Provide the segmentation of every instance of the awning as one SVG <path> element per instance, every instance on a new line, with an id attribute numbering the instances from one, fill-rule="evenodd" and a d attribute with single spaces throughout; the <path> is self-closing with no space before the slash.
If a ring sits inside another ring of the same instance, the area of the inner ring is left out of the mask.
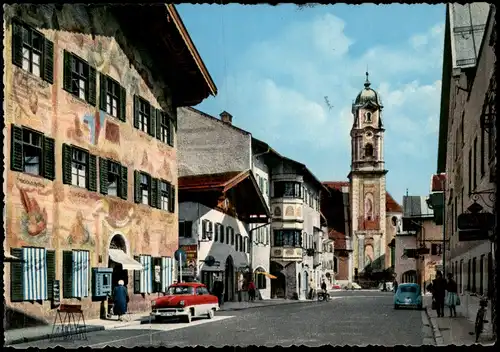
<path id="1" fill-rule="evenodd" d="M 259 274 L 260 274 L 264 275 L 269 278 L 272 279 L 277 279 L 277 277 L 269 273 L 265 272 L 260 272 L 258 271 L 254 273 Z"/>
<path id="2" fill-rule="evenodd" d="M 10 254 L 10 253 L 4 251 L 4 261 L 7 262 L 22 262 L 23 260 Z"/>
<path id="3" fill-rule="evenodd" d="M 109 255 L 110 259 L 116 262 L 121 264 L 124 270 L 142 270 L 143 268 L 142 264 L 138 262 L 125 253 L 123 250 L 119 249 L 109 249 Z"/>

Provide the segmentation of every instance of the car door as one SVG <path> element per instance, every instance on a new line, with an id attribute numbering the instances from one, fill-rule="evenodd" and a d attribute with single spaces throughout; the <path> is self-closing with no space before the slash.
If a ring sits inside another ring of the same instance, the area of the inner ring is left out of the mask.
<path id="1" fill-rule="evenodd" d="M 197 287 L 196 290 L 196 300 L 197 304 L 195 310 L 196 308 L 197 313 L 195 314 L 200 315 L 204 314 L 208 312 L 208 304 L 207 299 L 208 295 L 206 293 L 206 289 L 203 287 Z"/>

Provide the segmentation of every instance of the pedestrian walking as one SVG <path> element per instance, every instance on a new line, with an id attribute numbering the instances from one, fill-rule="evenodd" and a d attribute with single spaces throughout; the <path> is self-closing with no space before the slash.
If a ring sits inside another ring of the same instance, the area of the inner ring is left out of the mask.
<path id="1" fill-rule="evenodd" d="M 446 290 L 447 283 L 442 274 L 441 271 L 437 271 L 436 275 L 436 279 L 433 280 L 432 285 L 432 290 L 433 300 L 435 303 L 436 308 L 438 317 L 444 317 L 444 306 L 445 302 Z"/>
<path id="2" fill-rule="evenodd" d="M 114 304 L 113 307 L 113 311 L 114 315 L 118 315 L 118 319 L 123 322 L 122 317 L 127 311 L 127 307 L 129 300 L 128 292 L 123 280 L 118 280 L 118 286 L 115 287 L 113 293 L 113 300 Z"/>
<path id="3" fill-rule="evenodd" d="M 393 284 L 393 288 L 394 292 L 397 292 L 398 287 L 398 283 L 397 279 L 394 279 Z"/>
<path id="4" fill-rule="evenodd" d="M 248 286 L 249 300 L 250 302 L 255 301 L 256 286 L 252 280 L 250 280 L 249 284 L 248 282 Z"/>
<path id="5" fill-rule="evenodd" d="M 456 306 L 460 304 L 460 300 L 458 296 L 458 292 L 457 285 L 456 281 L 453 279 L 453 275 L 450 273 L 448 273 L 448 279 L 446 288 L 447 292 L 447 298 L 446 302 L 450 310 L 450 317 L 456 317 Z"/>
<path id="6" fill-rule="evenodd" d="M 224 303 L 223 300 L 224 287 L 223 282 L 219 279 L 218 279 L 214 282 L 213 289 L 213 294 L 218 298 L 219 308 L 223 306 Z"/>

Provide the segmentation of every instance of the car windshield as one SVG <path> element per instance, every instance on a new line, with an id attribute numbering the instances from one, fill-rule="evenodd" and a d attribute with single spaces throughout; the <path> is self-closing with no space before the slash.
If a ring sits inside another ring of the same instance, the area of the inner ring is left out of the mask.
<path id="1" fill-rule="evenodd" d="M 413 286 L 400 286 L 400 292 L 405 293 L 417 293 L 417 287 Z"/>
<path id="2" fill-rule="evenodd" d="M 170 286 L 167 293 L 169 295 L 180 295 L 193 294 L 194 290 L 193 287 L 189 286 Z"/>

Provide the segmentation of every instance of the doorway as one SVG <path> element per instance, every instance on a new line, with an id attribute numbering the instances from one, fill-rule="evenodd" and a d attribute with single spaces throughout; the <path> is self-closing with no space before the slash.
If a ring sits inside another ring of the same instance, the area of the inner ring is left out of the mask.
<path id="1" fill-rule="evenodd" d="M 112 289 L 114 290 L 115 287 L 118 286 L 118 281 L 123 280 L 126 287 L 128 284 L 128 271 L 124 269 L 121 263 L 117 263 L 110 258 L 108 260 L 108 267 L 113 269 L 112 278 Z M 111 240 L 109 248 L 112 249 L 117 249 L 121 250 L 126 253 L 126 244 L 124 239 L 122 235 L 116 234 Z"/>
<path id="2" fill-rule="evenodd" d="M 234 271 L 234 264 L 233 259 L 231 255 L 229 255 L 226 260 L 225 267 L 225 271 L 224 286 L 225 288 L 224 301 L 233 301 L 234 297 L 234 280 L 235 276 Z"/>

